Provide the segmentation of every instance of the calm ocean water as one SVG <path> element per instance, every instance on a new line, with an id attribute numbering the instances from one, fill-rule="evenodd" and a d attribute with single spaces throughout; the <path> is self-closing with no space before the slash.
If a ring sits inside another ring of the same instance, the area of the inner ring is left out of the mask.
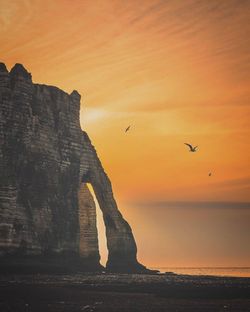
<path id="1" fill-rule="evenodd" d="M 221 276 L 242 277 L 250 277 L 250 267 L 243 267 L 245 268 L 239 267 L 224 267 L 219 267 L 211 268 L 213 267 L 205 268 L 193 268 L 173 267 L 155 267 L 151 269 L 156 269 L 163 273 L 166 272 L 171 272 L 179 274 L 198 275 L 206 275 Z"/>

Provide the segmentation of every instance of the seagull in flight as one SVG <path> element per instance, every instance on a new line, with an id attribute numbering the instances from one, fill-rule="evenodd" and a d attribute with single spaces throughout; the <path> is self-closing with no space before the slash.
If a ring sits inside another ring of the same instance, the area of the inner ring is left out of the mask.
<path id="1" fill-rule="evenodd" d="M 129 130 L 131 126 L 129 125 L 125 130 L 125 134 L 128 130 L 129 132 Z"/>
<path id="2" fill-rule="evenodd" d="M 190 152 L 196 152 L 196 150 L 198 146 L 193 147 L 191 144 L 185 143 L 184 144 L 188 146 L 190 150 Z"/>

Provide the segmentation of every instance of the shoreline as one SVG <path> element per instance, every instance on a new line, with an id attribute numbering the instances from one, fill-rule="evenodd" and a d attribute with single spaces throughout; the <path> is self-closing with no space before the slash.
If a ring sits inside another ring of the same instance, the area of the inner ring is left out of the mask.
<path id="1" fill-rule="evenodd" d="M 213 312 L 222 311 L 244 312 L 250 310 L 250 278 L 205 276 L 199 276 L 181 275 L 169 273 L 151 274 L 124 274 L 106 273 L 102 274 L 86 273 L 73 274 L 38 274 L 0 275 L 0 310 L 13 312 L 32 311 L 37 312 L 42 311 L 55 312 L 64 311 L 68 312 L 81 311 L 98 311 L 102 312 L 111 311 L 169 311 L 203 311 L 209 311 Z"/>
<path id="2" fill-rule="evenodd" d="M 247 277 L 245 278 L 250 277 L 250 267 L 221 267 L 217 266 L 219 267 L 149 267 L 149 269 L 156 270 L 157 270 L 161 273 L 170 272 L 180 275 L 199 275 L 197 276 L 203 275 L 210 276 L 231 277 L 243 277 L 241 278 Z"/>

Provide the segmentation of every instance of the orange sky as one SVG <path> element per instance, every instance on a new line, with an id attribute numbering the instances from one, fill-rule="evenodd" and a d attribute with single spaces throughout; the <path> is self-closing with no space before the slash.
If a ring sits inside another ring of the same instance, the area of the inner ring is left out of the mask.
<path id="1" fill-rule="evenodd" d="M 250 5 L 249 1 L 225 0 L 198 1 L 194 0 L 179 1 L 141 0 L 134 1 L 110 0 L 15 0 L 0 0 L 0 58 L 10 69 L 16 62 L 23 63 L 32 74 L 34 82 L 55 85 L 69 92 L 76 88 L 82 95 L 81 123 L 84 129 L 89 133 L 107 172 L 111 178 L 120 209 L 131 224 L 137 239 L 140 259 L 149 265 L 250 265 L 250 251 L 245 238 L 249 235 L 250 208 L 221 207 L 220 202 L 250 202 L 249 138 L 250 134 L 249 118 L 250 78 L 249 71 Z M 193 209 L 186 202 L 213 202 L 213 209 L 208 205 Z M 187 141 L 199 146 L 198 153 L 189 153 L 184 145 Z M 190 239 L 186 241 L 182 222 L 186 222 Z M 124 128 L 130 124 L 132 129 L 124 135 Z M 230 236 L 230 227 L 237 238 L 238 242 Z M 146 245 L 149 231 L 153 233 L 150 242 Z M 205 236 L 200 235 L 199 228 L 202 223 Z M 232 226 L 231 218 L 240 220 Z M 164 207 L 159 208 L 158 202 L 166 203 Z M 181 202 L 180 208 L 176 208 L 176 202 Z M 167 223 L 162 222 L 163 214 Z M 205 251 L 210 251 L 209 257 Z"/>

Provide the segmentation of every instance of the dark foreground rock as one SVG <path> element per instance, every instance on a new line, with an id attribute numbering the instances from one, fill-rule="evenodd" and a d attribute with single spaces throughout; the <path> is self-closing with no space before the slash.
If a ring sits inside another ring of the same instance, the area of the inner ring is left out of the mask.
<path id="1" fill-rule="evenodd" d="M 22 275 L 16 276 L 2 275 L 0 278 L 0 311 L 34 311 L 38 312 L 42 311 L 55 312 L 64 311 L 68 312 L 81 311 L 112 311 L 143 311 L 153 311 L 157 312 L 162 311 L 177 311 L 204 312 L 208 311 L 215 312 L 220 311 L 245 312 L 250 310 L 250 278 L 232 278 L 200 276 L 190 276 L 162 274 L 158 275 L 128 274 L 76 274 L 72 275 Z"/>
<path id="2" fill-rule="evenodd" d="M 44 269 L 54 263 L 67 263 L 74 259 L 74 263 L 82 263 L 82 271 L 87 270 L 91 267 L 95 270 L 100 270 L 96 220 L 96 207 L 86 183 L 91 183 L 102 212 L 106 228 L 107 242 L 109 254 L 106 270 L 118 272 L 143 272 L 147 269 L 136 260 L 137 248 L 131 228 L 119 211 L 113 195 L 111 183 L 86 132 L 82 131 L 79 120 L 80 102 L 80 96 L 76 90 L 69 94 L 56 87 L 32 83 L 32 75 L 20 64 L 16 64 L 9 73 L 4 63 L 0 63 L 0 219 L 0 266 L 5 265 L 11 258 L 11 263 L 22 272 L 21 266 L 26 262 L 30 262 L 34 268 L 41 266 L 44 259 Z"/>

